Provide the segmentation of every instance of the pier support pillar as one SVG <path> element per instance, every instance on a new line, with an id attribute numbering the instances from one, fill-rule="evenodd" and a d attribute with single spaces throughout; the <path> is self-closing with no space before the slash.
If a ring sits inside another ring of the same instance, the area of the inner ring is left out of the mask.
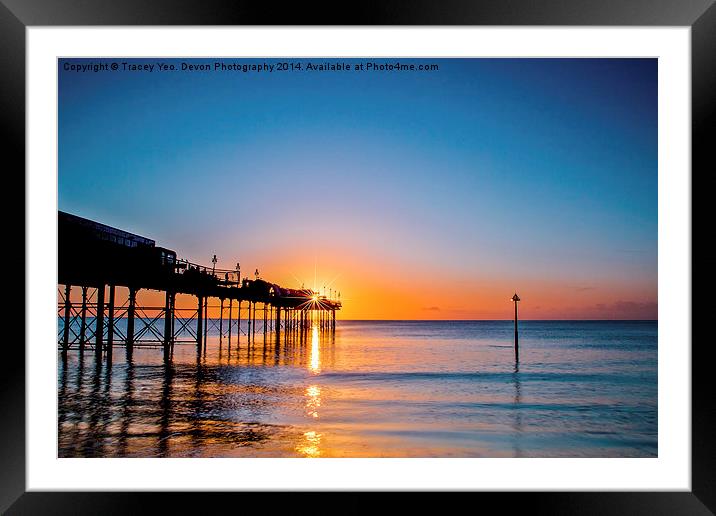
<path id="1" fill-rule="evenodd" d="M 231 297 L 229 300 L 228 327 L 228 341 L 229 345 L 231 344 L 232 328 L 233 321 L 232 320 L 233 299 Z"/>
<path id="2" fill-rule="evenodd" d="M 101 285 L 97 287 L 97 302 L 95 328 L 96 326 L 95 335 L 95 354 L 101 357 L 103 344 L 104 322 L 105 287 L 105 285 Z"/>
<path id="3" fill-rule="evenodd" d="M 256 303 L 252 301 L 251 307 L 252 305 L 252 312 L 251 316 L 252 322 L 252 341 L 256 340 L 255 339 L 255 333 L 256 313 Z"/>
<path id="4" fill-rule="evenodd" d="M 86 338 L 86 325 L 87 303 L 87 287 L 83 285 L 82 290 L 81 320 L 79 340 L 79 348 L 82 353 L 84 350 Z"/>
<path id="5" fill-rule="evenodd" d="M 113 349 L 114 331 L 114 322 L 115 300 L 115 285 L 110 285 L 109 288 L 108 321 L 108 331 L 106 344 L 106 348 L 108 360 L 111 360 L 112 353 Z"/>
<path id="6" fill-rule="evenodd" d="M 267 306 L 264 302 L 263 307 L 263 333 L 265 337 L 267 330 Z"/>
<path id="7" fill-rule="evenodd" d="M 196 339 L 198 352 L 201 352 L 202 336 L 203 327 L 202 329 L 203 322 L 203 296 L 197 296 L 197 320 Z"/>
<path id="8" fill-rule="evenodd" d="M 281 307 L 276 307 L 276 312 L 275 325 L 277 336 L 280 332 L 281 324 Z"/>
<path id="9" fill-rule="evenodd" d="M 203 343 L 204 351 L 206 351 L 207 343 L 207 336 L 209 323 L 208 312 L 208 296 L 204 298 L 204 304 L 203 308 L 204 312 L 204 324 Z"/>
<path id="10" fill-rule="evenodd" d="M 64 322 L 63 336 L 62 347 L 62 352 L 63 356 L 66 356 L 69 345 L 71 306 L 70 294 L 71 296 L 71 286 L 66 284 L 65 289 Z"/>
<path id="11" fill-rule="evenodd" d="M 251 334 L 252 328 L 251 321 L 252 323 L 251 316 L 251 309 L 252 305 L 251 301 L 248 302 L 247 311 L 247 342 L 250 343 L 251 341 Z"/>
<path id="12" fill-rule="evenodd" d="M 171 311 L 172 315 L 171 322 L 171 340 L 170 345 L 171 355 L 173 356 L 174 345 L 175 341 L 175 310 L 176 294 L 177 293 L 173 292 L 171 298 Z"/>
<path id="13" fill-rule="evenodd" d="M 166 291 L 165 298 L 165 310 L 164 339 L 163 346 L 165 359 L 168 359 L 170 354 L 170 347 L 173 339 L 172 330 L 173 315 L 172 304 L 172 294 L 170 291 Z"/>
<path id="14" fill-rule="evenodd" d="M 223 339 L 223 316 L 224 302 L 224 298 L 220 298 L 220 312 L 219 333 L 219 342 L 221 346 Z"/>
<path id="15" fill-rule="evenodd" d="M 237 317 L 237 345 L 240 341 L 240 337 L 241 331 L 240 325 L 241 321 L 241 301 L 238 302 Z"/>
<path id="16" fill-rule="evenodd" d="M 129 290 L 129 294 L 127 314 L 127 334 L 126 339 L 127 353 L 131 354 L 133 350 L 134 339 L 136 299 L 137 289 L 130 286 Z"/>

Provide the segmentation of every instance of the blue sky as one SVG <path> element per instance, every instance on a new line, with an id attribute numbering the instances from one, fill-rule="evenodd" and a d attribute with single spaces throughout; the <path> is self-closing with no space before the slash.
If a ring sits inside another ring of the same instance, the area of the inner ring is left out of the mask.
<path id="1" fill-rule="evenodd" d="M 142 234 L 194 261 L 206 262 L 214 252 L 229 266 L 241 259 L 249 268 L 265 267 L 279 280 L 287 274 L 277 257 L 290 255 L 298 264 L 313 263 L 320 257 L 326 270 L 351 262 L 347 281 L 384 270 L 425 291 L 421 278 L 431 273 L 491 289 L 529 284 L 536 294 L 546 287 L 584 289 L 583 307 L 619 303 L 656 304 L 657 234 L 657 60 L 642 59 L 443 59 L 439 60 L 400 60 L 404 63 L 439 63 L 439 71 L 426 72 L 70 72 L 59 65 L 59 208 Z M 68 63 L 114 62 L 88 59 Z M 354 64 L 366 60 L 340 60 Z"/>

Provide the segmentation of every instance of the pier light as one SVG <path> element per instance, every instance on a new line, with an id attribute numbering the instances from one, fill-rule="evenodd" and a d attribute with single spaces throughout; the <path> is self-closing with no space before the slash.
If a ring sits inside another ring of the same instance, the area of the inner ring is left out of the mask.
<path id="1" fill-rule="evenodd" d="M 519 302 L 520 300 L 519 296 L 515 293 L 511 299 L 511 300 L 515 302 Z"/>

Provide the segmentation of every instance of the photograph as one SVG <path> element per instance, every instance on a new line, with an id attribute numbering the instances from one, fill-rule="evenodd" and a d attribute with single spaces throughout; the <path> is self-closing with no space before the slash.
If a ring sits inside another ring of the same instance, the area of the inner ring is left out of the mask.
<path id="1" fill-rule="evenodd" d="M 57 61 L 57 264 L 56 309 L 57 458 L 76 458 L 658 458 L 659 58 L 543 58 L 371 57 L 303 58 L 59 57 Z"/>

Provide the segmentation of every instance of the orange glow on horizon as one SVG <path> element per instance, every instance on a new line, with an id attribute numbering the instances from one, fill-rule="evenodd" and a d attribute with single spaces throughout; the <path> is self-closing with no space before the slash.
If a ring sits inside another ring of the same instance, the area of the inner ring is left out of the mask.
<path id="1" fill-rule="evenodd" d="M 291 249 L 284 252 L 273 252 L 264 260 L 254 256 L 250 262 L 262 263 L 262 278 L 290 288 L 315 288 L 319 294 L 337 299 L 339 291 L 342 308 L 337 314 L 338 320 L 507 320 L 513 317 L 514 306 L 509 296 L 518 290 L 521 300 L 519 307 L 521 319 L 657 319 L 657 294 L 656 281 L 652 287 L 625 279 L 620 284 L 613 280 L 562 278 L 556 270 L 553 278 L 537 278 L 521 272 L 508 279 L 487 267 L 476 265 L 473 271 L 452 270 L 439 264 L 420 263 L 419 258 L 412 262 L 398 262 L 372 255 L 358 247 L 350 249 L 317 248 L 307 245 L 305 249 Z M 142 306 L 162 308 L 165 301 L 163 292 L 140 290 L 137 302 Z M 196 297 L 178 294 L 176 298 L 176 308 L 187 311 L 196 310 Z M 219 318 L 219 300 L 211 298 L 209 303 L 208 317 Z M 74 287 L 72 293 L 73 302 L 80 301 L 80 288 Z M 118 289 L 118 305 L 126 298 L 125 289 Z M 228 317 L 230 303 L 224 302 L 224 317 Z M 246 317 L 247 302 L 242 302 L 242 318 Z M 232 304 L 232 317 L 236 317 L 237 303 Z M 320 258 L 316 264 L 316 252 Z"/>

